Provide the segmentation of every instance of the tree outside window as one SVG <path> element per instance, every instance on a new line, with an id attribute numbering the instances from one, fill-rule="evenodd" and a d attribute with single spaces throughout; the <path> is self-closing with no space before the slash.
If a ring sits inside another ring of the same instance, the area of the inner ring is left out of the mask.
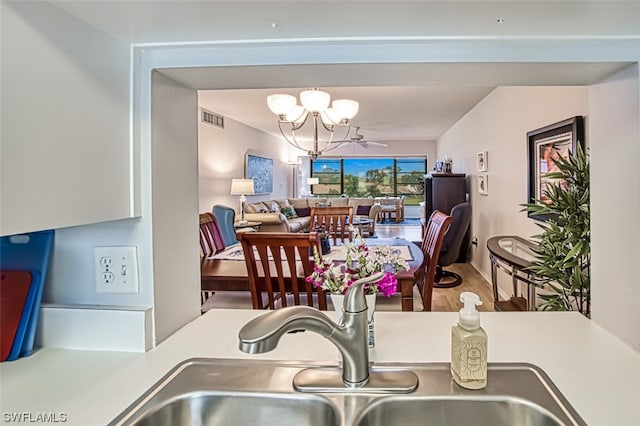
<path id="1" fill-rule="evenodd" d="M 342 194 L 352 197 L 406 196 L 406 205 L 417 205 L 424 198 L 424 175 L 426 171 L 426 158 L 323 158 L 311 161 L 311 176 L 319 178 L 320 183 L 314 186 L 314 194 L 322 196 L 335 196 Z"/>

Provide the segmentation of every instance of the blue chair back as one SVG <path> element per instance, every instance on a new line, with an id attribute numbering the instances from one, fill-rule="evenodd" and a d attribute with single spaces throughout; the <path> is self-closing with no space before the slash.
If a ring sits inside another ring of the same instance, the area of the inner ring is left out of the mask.
<path id="1" fill-rule="evenodd" d="M 213 205 L 213 214 L 218 222 L 224 243 L 226 247 L 230 246 L 239 242 L 236 236 L 236 232 L 234 227 L 235 217 L 235 212 L 232 208 L 222 205 Z"/>

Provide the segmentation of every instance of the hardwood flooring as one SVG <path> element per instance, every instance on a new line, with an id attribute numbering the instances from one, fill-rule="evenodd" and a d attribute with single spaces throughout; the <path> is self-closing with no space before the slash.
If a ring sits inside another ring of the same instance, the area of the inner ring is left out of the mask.
<path id="1" fill-rule="evenodd" d="M 433 292 L 432 307 L 432 311 L 442 311 L 447 312 L 460 310 L 462 306 L 459 298 L 461 293 L 465 291 L 470 291 L 479 295 L 483 305 L 478 306 L 478 311 L 493 311 L 493 296 L 491 284 L 482 277 L 470 263 L 454 263 L 444 269 L 457 273 L 463 277 L 463 283 L 456 287 L 445 289 L 434 288 Z M 376 235 L 380 238 L 393 238 L 395 237 L 404 238 L 410 241 L 419 242 L 421 239 L 421 231 L 420 226 L 402 226 L 391 224 L 376 224 Z"/>

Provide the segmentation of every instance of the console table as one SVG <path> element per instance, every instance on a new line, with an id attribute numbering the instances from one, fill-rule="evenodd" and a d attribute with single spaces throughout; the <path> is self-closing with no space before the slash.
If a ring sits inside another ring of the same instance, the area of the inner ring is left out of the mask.
<path id="1" fill-rule="evenodd" d="M 535 311 L 536 293 L 537 285 L 535 275 L 525 269 L 531 265 L 536 256 L 533 250 L 536 246 L 535 243 L 517 236 L 498 236 L 490 238 L 487 242 L 491 264 L 491 277 L 494 295 L 494 311 Z M 509 300 L 501 301 L 498 294 L 497 269 L 502 270 L 512 277 L 513 295 Z M 520 281 L 526 285 L 526 297 L 520 295 L 519 286 Z"/>

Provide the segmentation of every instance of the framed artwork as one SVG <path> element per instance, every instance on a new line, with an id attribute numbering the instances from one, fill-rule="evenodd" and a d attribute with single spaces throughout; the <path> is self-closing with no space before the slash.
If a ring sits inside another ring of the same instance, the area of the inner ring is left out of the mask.
<path id="1" fill-rule="evenodd" d="M 477 171 L 480 172 L 487 172 L 488 170 L 488 155 L 487 151 L 477 152 Z"/>
<path id="2" fill-rule="evenodd" d="M 528 203 L 532 203 L 536 200 L 543 202 L 549 202 L 546 193 L 546 188 L 551 185 L 562 185 L 565 183 L 560 179 L 553 179 L 546 176 L 547 173 L 558 171 L 554 159 L 560 156 L 566 158 L 575 152 L 579 142 L 584 149 L 584 122 L 582 116 L 576 116 L 569 119 L 531 131 L 527 133 L 528 145 Z M 529 213 L 529 217 L 538 220 L 549 220 L 553 215 L 536 215 Z"/>
<path id="3" fill-rule="evenodd" d="M 478 178 L 478 190 L 479 194 L 484 195 L 488 195 L 488 175 L 479 175 Z"/>
<path id="4" fill-rule="evenodd" d="M 252 154 L 246 154 L 245 173 L 245 178 L 249 179 L 253 179 L 255 194 L 264 194 L 273 192 L 273 159 Z"/>

